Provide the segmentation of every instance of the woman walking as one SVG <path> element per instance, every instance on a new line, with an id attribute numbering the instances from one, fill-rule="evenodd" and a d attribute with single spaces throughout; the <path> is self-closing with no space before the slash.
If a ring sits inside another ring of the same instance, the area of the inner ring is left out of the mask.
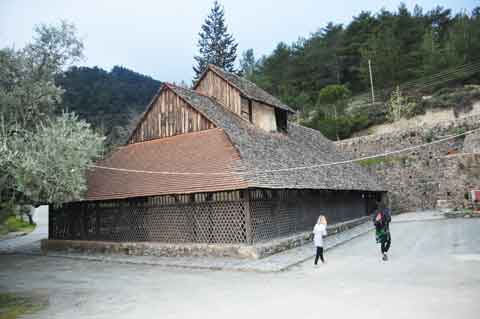
<path id="1" fill-rule="evenodd" d="M 323 236 L 327 235 L 326 227 L 327 225 L 327 221 L 324 215 L 320 215 L 317 221 L 317 223 L 314 227 L 313 231 L 314 237 L 314 242 L 316 249 L 316 255 L 314 265 L 317 265 L 319 257 L 323 264 L 324 263 L 323 250 Z"/>

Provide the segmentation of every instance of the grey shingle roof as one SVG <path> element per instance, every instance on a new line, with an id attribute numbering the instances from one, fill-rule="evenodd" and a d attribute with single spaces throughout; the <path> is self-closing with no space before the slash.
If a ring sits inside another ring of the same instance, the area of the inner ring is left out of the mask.
<path id="1" fill-rule="evenodd" d="M 345 155 L 340 153 L 332 142 L 324 137 L 320 132 L 289 122 L 288 134 L 266 132 L 224 108 L 214 100 L 191 90 L 177 87 L 171 87 L 175 92 L 200 112 L 210 119 L 216 126 L 223 129 L 240 155 L 240 164 L 237 170 L 247 182 L 250 187 L 300 189 L 305 188 L 316 189 L 381 191 L 386 189 L 378 180 L 359 165 L 354 163 L 289 171 L 285 171 L 266 173 L 256 173 L 261 171 L 313 165 L 340 161 L 348 159 Z"/>
<path id="2" fill-rule="evenodd" d="M 259 101 L 286 111 L 290 112 L 295 113 L 295 111 L 275 97 L 260 88 L 255 84 L 242 77 L 239 76 L 233 73 L 226 72 L 226 71 L 210 63 L 206 72 L 209 70 L 211 70 L 227 81 L 235 87 L 245 96 L 253 100 Z"/>

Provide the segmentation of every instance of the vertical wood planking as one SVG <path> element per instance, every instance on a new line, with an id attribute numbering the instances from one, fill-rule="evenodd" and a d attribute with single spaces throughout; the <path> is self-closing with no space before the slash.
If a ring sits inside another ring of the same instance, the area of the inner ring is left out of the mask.
<path id="1" fill-rule="evenodd" d="M 199 83 L 196 90 L 204 94 L 215 97 L 224 107 L 237 114 L 241 116 L 241 109 L 240 92 L 226 81 L 222 78 L 210 70 Z"/>
<path id="2" fill-rule="evenodd" d="M 138 125 L 128 143 L 133 143 L 145 141 L 150 139 L 166 137 L 213 128 L 216 126 L 173 92 L 167 89 L 161 93 L 148 113 Z"/>

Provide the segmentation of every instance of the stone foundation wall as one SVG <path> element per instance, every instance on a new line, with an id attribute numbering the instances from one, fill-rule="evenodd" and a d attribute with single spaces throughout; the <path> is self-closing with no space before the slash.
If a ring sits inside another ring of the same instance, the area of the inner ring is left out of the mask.
<path id="1" fill-rule="evenodd" d="M 455 207 L 468 207 L 469 203 L 466 197 L 468 190 L 480 188 L 480 156 L 478 144 L 479 132 L 407 152 L 380 158 L 363 160 L 359 163 L 373 173 L 378 175 L 385 184 L 389 193 L 390 203 L 394 212 L 401 212 L 436 208 L 438 200 L 448 201 Z M 448 121 L 429 127 L 422 127 L 384 134 L 365 136 L 336 142 L 338 149 L 348 154 L 353 158 L 363 157 L 402 149 L 435 141 L 480 127 L 480 116 L 474 116 L 455 121 Z"/>

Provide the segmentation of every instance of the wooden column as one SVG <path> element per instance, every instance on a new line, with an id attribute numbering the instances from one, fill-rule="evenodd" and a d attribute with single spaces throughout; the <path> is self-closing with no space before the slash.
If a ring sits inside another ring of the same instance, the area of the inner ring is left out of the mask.
<path id="1" fill-rule="evenodd" d="M 245 218 L 246 238 L 246 243 L 250 245 L 253 244 L 253 231 L 251 214 L 250 205 L 250 193 L 248 189 L 244 190 L 243 191 L 243 198 L 245 202 Z"/>
<path id="2" fill-rule="evenodd" d="M 86 224 L 87 226 L 86 219 L 86 210 L 85 205 L 81 205 L 80 220 L 79 224 L 80 230 L 80 236 L 81 240 L 83 240 L 87 239 L 86 236 Z"/>
<path id="3" fill-rule="evenodd" d="M 96 212 L 95 210 L 96 218 L 96 223 L 95 221 L 96 227 L 96 240 L 99 240 L 100 238 L 100 212 L 98 211 L 98 207 L 96 207 Z"/>

